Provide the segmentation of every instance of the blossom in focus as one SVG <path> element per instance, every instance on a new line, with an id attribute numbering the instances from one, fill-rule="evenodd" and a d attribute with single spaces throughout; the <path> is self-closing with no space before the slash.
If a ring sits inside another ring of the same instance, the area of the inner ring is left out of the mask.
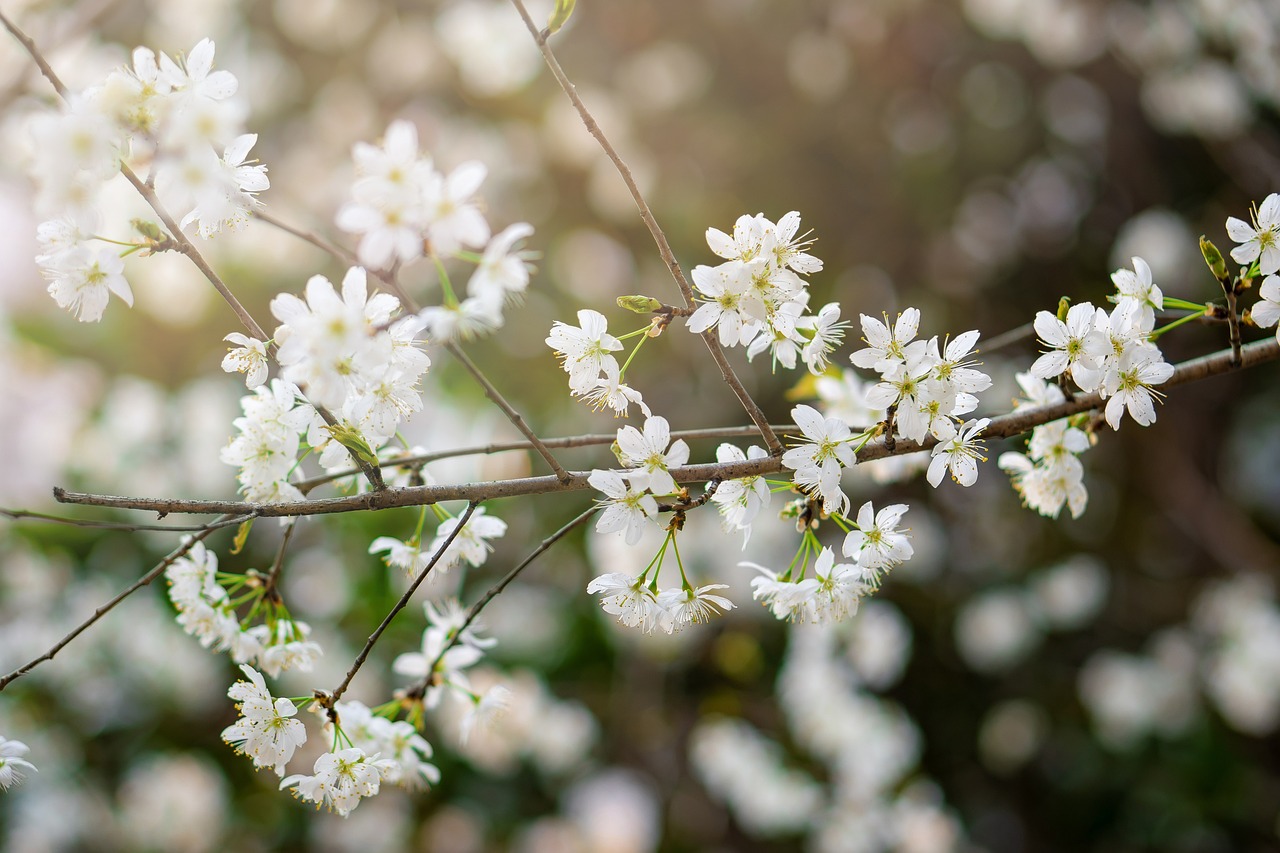
<path id="1" fill-rule="evenodd" d="M 1247 266 L 1258 260 L 1260 273 L 1270 275 L 1280 271 L 1280 193 L 1270 193 L 1254 214 L 1253 226 L 1235 217 L 1227 218 L 1226 225 L 1227 234 L 1239 245 L 1230 252 L 1236 262 Z"/>
<path id="2" fill-rule="evenodd" d="M 299 799 L 315 802 L 318 808 L 322 805 L 344 817 L 357 807 L 362 799 L 374 796 L 379 792 L 383 777 L 396 771 L 394 761 L 369 756 L 360 748 L 349 748 L 334 752 L 325 752 L 316 759 L 312 775 L 295 774 L 282 780 L 279 788 L 292 788 Z"/>
<path id="3" fill-rule="evenodd" d="M 240 717 L 235 724 L 224 729 L 221 739 L 252 759 L 255 767 L 272 767 L 278 775 L 283 775 L 284 768 L 298 747 L 304 744 L 307 738 L 305 728 L 301 721 L 293 719 L 297 712 L 296 706 L 287 698 L 273 698 L 267 689 L 262 675 L 248 665 L 241 665 L 241 670 L 250 680 L 236 682 L 228 691 L 228 696 L 236 701 Z"/>

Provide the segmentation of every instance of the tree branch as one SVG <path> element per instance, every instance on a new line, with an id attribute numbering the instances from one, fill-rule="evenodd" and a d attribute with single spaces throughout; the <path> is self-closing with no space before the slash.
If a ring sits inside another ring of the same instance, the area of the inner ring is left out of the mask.
<path id="1" fill-rule="evenodd" d="M 491 600 L 504 590 L 506 586 L 554 544 L 593 516 L 598 510 L 598 506 L 592 506 L 546 538 L 523 560 L 499 581 L 488 589 L 484 595 L 469 608 L 466 617 L 442 648 L 427 670 L 425 678 L 407 692 L 406 696 L 412 698 L 421 698 L 429 686 L 433 675 L 446 653 L 458 643 L 461 637 Z"/>
<path id="2" fill-rule="evenodd" d="M 367 659 L 373 647 L 396 615 L 405 607 L 416 591 L 469 521 L 479 503 L 471 502 L 467 507 L 460 520 L 443 543 L 432 556 L 428 565 L 424 568 L 370 636 L 340 685 L 331 694 L 317 694 L 332 720 L 336 715 L 334 707 L 348 687 L 358 671 Z"/>
<path id="3" fill-rule="evenodd" d="M 54 494 L 58 502 L 150 511 L 160 513 L 234 513 L 276 517 L 313 515 L 414 506 L 461 500 L 477 502 L 501 498 L 587 490 L 589 472 L 569 472 L 569 480 L 547 476 L 455 485 L 416 486 L 320 500 L 263 504 L 233 501 L 160 499 L 73 493 L 55 487 Z M 1243 346 L 1240 369 L 1233 365 L 1233 353 L 1230 349 L 1182 362 L 1162 388 L 1169 388 L 1280 359 L 1280 341 L 1270 339 Z M 1052 406 L 1029 407 L 992 418 L 983 435 L 989 438 L 1009 437 L 1030 431 L 1035 427 L 1101 406 L 1102 400 L 1096 394 L 1083 394 Z M 783 469 L 778 456 L 739 462 L 693 464 L 670 469 L 676 483 L 694 483 L 720 479 L 725 480 L 775 473 Z M 856 456 L 862 462 L 929 449 L 936 442 L 931 439 L 921 444 L 898 439 L 890 449 L 883 438 L 869 442 Z"/>
<path id="4" fill-rule="evenodd" d="M 694 294 L 663 232 L 625 162 L 621 158 L 579 95 L 560 65 L 544 34 L 533 21 L 521 0 L 512 0 L 553 75 L 577 112 L 587 129 L 604 151 L 620 175 L 638 208 L 641 218 L 651 235 L 663 260 L 680 290 L 686 308 L 693 308 Z M 731 389 L 764 439 L 772 455 L 781 455 L 783 447 L 761 409 L 744 387 L 726 358 L 715 331 L 709 330 L 700 335 L 720 370 L 723 380 Z"/>
<path id="5" fill-rule="evenodd" d="M 450 341 L 445 345 L 448 350 L 471 374 L 483 389 L 487 397 L 499 407 L 511 422 L 528 440 L 530 444 L 549 465 L 561 482 L 568 482 L 571 478 L 569 472 L 563 468 L 541 439 L 532 431 L 522 417 L 504 398 L 481 371 L 465 354 L 455 342 Z"/>
<path id="6" fill-rule="evenodd" d="M 134 592 L 155 580 L 168 566 L 188 553 L 195 544 L 206 538 L 218 529 L 242 521 L 247 517 L 233 517 L 228 515 L 211 522 L 169 554 L 158 564 L 139 579 L 106 603 L 95 610 L 93 614 L 55 644 L 49 650 L 0 679 L 0 691 L 16 679 L 28 673 L 41 663 L 52 659 L 59 651 Z"/>
<path id="7" fill-rule="evenodd" d="M 383 467 L 415 467 L 443 459 L 477 455 L 488 455 L 504 452 L 534 449 L 530 441 L 514 441 L 437 451 L 383 461 Z M 671 431 L 671 440 L 681 439 L 748 438 L 759 436 L 759 430 L 753 426 L 694 429 Z M 601 434 L 587 434 L 576 436 L 541 440 L 544 446 L 555 449 L 564 449 L 613 444 L 617 437 L 615 433 Z M 354 468 L 317 476 L 293 484 L 305 494 L 320 485 L 360 473 Z M 770 427 L 779 433 L 794 429 L 794 424 L 775 424 Z"/>

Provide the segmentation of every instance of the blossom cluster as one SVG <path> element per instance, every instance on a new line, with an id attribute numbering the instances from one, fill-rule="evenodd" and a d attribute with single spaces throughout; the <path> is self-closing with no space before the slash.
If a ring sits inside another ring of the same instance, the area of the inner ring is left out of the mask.
<path id="1" fill-rule="evenodd" d="M 1068 507 L 1073 517 L 1078 518 L 1086 509 L 1088 494 L 1083 481 L 1084 470 L 1078 456 L 1092 446 L 1091 435 L 1065 418 L 1039 426 L 1032 430 L 1026 454 L 1011 450 L 1001 454 L 997 461 L 998 467 L 1010 474 L 1014 486 L 1027 506 L 1043 515 L 1056 518 L 1064 506 Z M 1015 376 L 1025 396 L 1014 403 L 1014 411 L 1060 403 L 1066 399 L 1064 393 L 1058 385 L 1044 381 L 1030 373 L 1020 373 Z"/>
<path id="2" fill-rule="evenodd" d="M 568 374 L 570 394 L 585 400 L 597 410 L 608 408 L 618 416 L 625 416 L 631 404 L 637 404 L 647 418 L 651 413 L 640 392 L 623 382 L 623 372 L 617 360 L 611 353 L 622 349 L 622 341 L 607 332 L 608 321 L 603 315 L 591 309 L 582 309 L 576 313 L 580 324 L 576 327 L 558 320 L 554 323 L 546 340 L 547 345 L 555 351 L 563 370 Z"/>
<path id="3" fill-rule="evenodd" d="M 518 222 L 494 236 L 475 196 L 488 172 L 479 161 L 467 161 L 447 174 L 437 170 L 431 158 L 420 154 L 416 126 L 400 119 L 389 124 L 381 147 L 359 141 L 352 150 L 357 176 L 352 186 L 352 199 L 339 209 L 335 222 L 342 231 L 361 236 L 357 251 L 360 263 L 374 270 L 388 270 L 426 256 L 436 259 L 459 255 L 475 260 L 476 267 L 467 284 L 467 297 L 460 302 L 445 279 L 445 304 L 424 309 L 420 315 L 434 339 L 447 340 L 493 331 L 504 325 L 503 308 L 509 300 L 520 297 L 528 286 L 530 271 L 526 256 L 517 245 L 534 232 L 532 226 Z M 462 254 L 468 250 L 484 250 L 479 258 Z"/>
<path id="4" fill-rule="evenodd" d="M 825 623 L 841 621 L 854 614 L 863 598 L 877 590 L 886 572 L 912 557 L 914 550 L 907 535 L 897 527 L 909 506 L 895 503 L 876 512 L 869 501 L 861 506 L 841 546 L 841 554 L 853 562 L 836 564 L 833 550 L 828 547 L 818 547 L 812 576 L 807 575 L 807 558 L 801 562 L 797 572 L 795 565 L 780 572 L 749 562 L 740 564 L 758 571 L 760 575 L 752 580 L 753 597 L 769 608 L 775 617 L 788 621 Z"/>
<path id="5" fill-rule="evenodd" d="M 424 549 L 417 535 L 405 540 L 384 536 L 376 538 L 369 547 L 369 553 L 385 553 L 384 562 L 389 566 L 401 568 L 410 576 L 415 576 L 436 560 L 434 571 L 443 572 L 463 560 L 474 568 L 485 564 L 492 547 L 487 540 L 505 535 L 507 523 L 499 518 L 487 515 L 485 507 L 478 507 L 467 522 L 445 549 L 445 545 L 460 522 L 460 517 L 447 517 L 438 525 L 434 539 Z M 444 549 L 439 559 L 434 556 Z"/>
<path id="6" fill-rule="evenodd" d="M 421 651 L 401 654 L 393 661 L 393 669 L 397 674 L 417 680 L 423 687 L 422 699 L 424 707 L 431 709 L 438 707 L 447 691 L 469 702 L 470 712 L 462 724 L 464 742 L 474 726 L 492 720 L 504 710 L 510 694 L 506 687 L 494 685 L 483 696 L 473 691 L 466 670 L 483 661 L 486 652 L 496 644 L 496 639 L 481 636 L 474 624 L 467 626 L 468 614 L 456 601 L 449 600 L 436 605 L 427 601 L 423 606 L 427 622 L 421 641 Z"/>
<path id="7" fill-rule="evenodd" d="M 322 653 L 319 645 L 309 639 L 311 628 L 304 622 L 294 620 L 278 605 L 265 604 L 253 609 L 253 613 L 266 612 L 267 621 L 247 627 L 237 614 L 237 604 L 229 594 L 218 571 L 218 557 L 197 541 L 186 554 L 173 562 L 166 570 L 170 599 L 178 611 L 177 623 L 206 648 L 227 652 L 236 664 L 254 664 L 273 677 L 286 670 L 310 671 L 316 658 Z M 236 579 L 243 584 L 243 575 Z"/>
<path id="8" fill-rule="evenodd" d="M 921 315 L 918 309 L 908 308 L 898 316 L 891 329 L 886 315 L 883 322 L 867 315 L 860 316 L 866 347 L 852 354 L 850 359 L 855 366 L 877 372 L 881 380 L 867 393 L 867 403 L 874 408 L 895 410 L 893 425 L 898 436 L 922 443 L 928 435 L 943 442 L 956 436 L 962 415 L 972 412 L 978 405 L 977 394 L 989 388 L 993 382 L 970 358 L 981 334 L 976 331 L 968 331 L 941 344 L 937 336 L 924 340 L 916 340 Z"/>
<path id="9" fill-rule="evenodd" d="M 1141 257 L 1133 257 L 1134 270 L 1120 269 L 1111 276 L 1117 288 L 1115 308 L 1108 312 L 1087 302 L 1072 305 L 1063 319 L 1043 310 L 1037 314 L 1033 325 L 1042 342 L 1050 348 L 1031 367 L 1031 374 L 1041 379 L 1050 379 L 1066 373 L 1083 392 L 1096 392 L 1107 401 L 1105 416 L 1110 427 L 1117 430 L 1126 410 L 1138 425 L 1147 426 L 1156 420 L 1152 387 L 1168 380 L 1174 371 L 1152 340 L 1156 310 L 1163 309 L 1163 293 L 1153 281 L 1148 264 Z"/>
<path id="10" fill-rule="evenodd" d="M 773 363 L 793 370 L 800 359 L 815 376 L 825 371 L 830 353 L 843 339 L 845 324 L 841 322 L 838 303 L 828 303 L 815 314 L 810 312 L 808 284 L 802 276 L 822 271 L 823 262 L 806 251 L 812 242 L 799 233 L 800 214 L 792 210 L 775 223 L 760 214 L 739 216 L 731 235 L 712 227 L 707 230 L 706 239 L 712 251 L 724 261 L 715 266 L 697 265 L 690 276 L 702 302 L 687 321 L 690 330 L 699 334 L 715 328 L 722 346 L 745 346 L 750 359 L 768 349 Z"/>
<path id="11" fill-rule="evenodd" d="M 242 225 L 258 204 L 255 194 L 269 188 L 265 167 L 247 160 L 257 137 L 242 131 L 248 103 L 235 97 L 239 81 L 227 70 L 213 70 L 215 44 L 206 38 L 178 61 L 143 47 L 134 50 L 132 67 L 113 70 L 103 82 L 68 96 L 60 113 L 40 115 L 32 121 L 32 172 L 39 177 L 38 206 L 52 216 L 37 227 L 40 250 L 37 260 L 54 300 L 84 322 L 100 320 L 112 292 L 131 306 L 132 297 L 119 252 L 94 244 L 100 225 L 96 202 L 106 182 L 119 172 L 122 161 L 150 169 L 145 178 L 168 209 L 179 212 L 179 228 L 193 227 L 202 238 Z"/>
<path id="12" fill-rule="evenodd" d="M 671 634 L 690 624 L 706 622 L 719 613 L 733 609 L 735 605 L 730 600 L 714 591 L 728 588 L 726 584 L 711 584 L 694 587 L 686 580 L 682 586 L 659 589 L 656 572 L 651 581 L 646 572 L 634 577 L 624 572 L 611 572 L 596 577 L 587 586 L 587 593 L 601 595 L 600 604 L 604 612 L 618 617 L 620 623 L 626 626 L 640 628 L 645 634 L 659 630 Z"/>
<path id="13" fill-rule="evenodd" d="M 341 297 L 326 277 L 316 275 L 307 282 L 304 300 L 289 293 L 277 295 L 270 307 L 280 323 L 273 334 L 282 375 L 241 400 L 244 416 L 233 422 L 240 434 L 222 451 L 222 462 L 238 467 L 241 489 L 251 501 L 297 500 L 303 497 L 288 479 L 296 469 L 297 454 L 303 439 L 310 448 L 319 450 L 319 464 L 327 470 L 349 465 L 348 456 L 353 444 L 371 451 L 391 440 L 401 422 L 424 405 L 417 385 L 430 365 L 430 357 L 421 350 L 416 339 L 425 324 L 415 314 L 392 320 L 401 307 L 398 298 L 385 293 L 368 294 L 366 270 L 353 266 L 343 278 Z M 241 344 L 223 362 L 224 369 L 243 370 L 250 384 L 266 378 L 263 342 L 237 335 Z M 329 406 L 340 420 L 337 430 L 329 426 L 314 406 Z"/>

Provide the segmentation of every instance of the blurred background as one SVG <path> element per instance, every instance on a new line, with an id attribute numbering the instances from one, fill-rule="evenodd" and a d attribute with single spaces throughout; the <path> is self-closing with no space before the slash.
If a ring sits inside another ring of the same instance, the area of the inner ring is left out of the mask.
<path id="1" fill-rule="evenodd" d="M 503 681 L 516 693 L 510 713 L 463 748 L 447 711 L 427 724 L 444 780 L 426 795 L 386 791 L 343 820 L 295 802 L 221 742 L 234 668 L 180 632 L 162 588 L 145 589 L 38 672 L 0 693 L 0 735 L 27 743 L 40 772 L 0 797 L 2 850 L 830 851 L 1260 851 L 1280 848 L 1280 611 L 1280 380 L 1268 367 L 1175 389 L 1150 429 L 1127 424 L 1083 457 L 1090 500 L 1083 518 L 1048 520 L 1024 509 L 993 459 L 1021 442 L 996 442 L 975 487 L 876 482 L 856 471 L 845 484 L 855 504 L 906 501 L 916 555 L 853 620 L 832 630 L 783 625 L 750 599 L 745 560 L 780 567 L 796 547 L 790 522 L 759 523 L 745 551 L 705 513 L 693 515 L 683 552 L 700 582 L 727 582 L 737 610 L 670 638 L 619 628 L 583 590 L 595 574 L 643 568 L 657 545 L 580 534 L 557 546 L 489 607 L 483 622 L 500 643 L 475 682 Z M 846 317 L 920 307 L 923 335 L 1017 329 L 1065 295 L 1102 304 L 1111 272 L 1142 255 L 1165 293 L 1198 302 L 1221 295 L 1195 248 L 1200 233 L 1229 248 L 1223 225 L 1280 186 L 1280 6 L 1271 0 L 653 0 L 643 3 L 583 1 L 554 44 L 565 69 L 637 177 L 685 269 L 715 262 L 703 234 L 746 213 L 800 211 L 826 269 L 812 280 L 815 305 L 838 300 Z M 616 422 L 569 400 L 545 336 L 553 321 L 588 306 L 628 325 L 613 299 L 623 294 L 677 295 L 623 185 L 549 76 L 512 6 L 501 0 L 268 0 L 17 2 L 5 3 L 72 87 L 91 85 L 141 44 L 176 56 L 207 36 L 253 106 L 248 124 L 271 179 L 266 210 L 292 224 L 339 239 L 332 214 L 350 193 L 352 143 L 379 139 L 391 118 L 412 119 L 439 169 L 477 158 L 490 169 L 482 194 L 490 223 L 532 222 L 538 269 L 525 304 L 498 334 L 466 349 L 543 436 L 612 431 Z M 232 497 L 235 472 L 218 462 L 244 386 L 216 369 L 236 320 L 181 256 L 128 259 L 135 309 L 112 303 L 102 324 L 79 324 L 49 299 L 36 269 L 27 123 L 52 97 L 15 41 L 0 43 L 0 506 L 50 511 L 52 485 L 148 496 Z M 7 522 L 0 526 L 0 671 L 27 661 L 172 548 L 176 537 Z M 286 561 L 285 598 L 327 650 L 315 673 L 282 679 L 284 696 L 335 685 L 402 585 L 366 548 L 375 535 L 408 536 L 417 515 L 401 511 L 301 524 Z M 698 341 L 676 328 L 648 346 L 627 377 L 675 429 L 746 423 Z M 343 270 L 321 252 L 259 221 L 202 247 L 253 314 L 264 318 L 271 296 Z M 511 438 L 512 429 L 444 352 L 433 352 L 426 411 L 403 430 L 412 442 L 436 450 Z M 450 572 L 425 593 L 471 600 L 586 503 L 580 494 L 490 504 L 511 527 L 483 570 Z M 400 615 L 352 690 L 373 705 L 398 685 L 388 662 L 418 646 L 424 620 L 416 605 Z M 984 357 L 995 382 L 981 411 L 1005 412 L 1037 348 L 1026 340 Z M 774 423 L 787 418 L 794 380 L 737 351 L 729 356 Z M 513 453 L 430 466 L 438 481 L 519 476 L 541 463 Z M 210 541 L 232 571 L 271 563 L 279 532 L 260 524 L 244 553 L 231 557 L 229 534 Z M 1194 324 L 1161 341 L 1170 362 L 1225 347 L 1224 329 Z M 434 271 L 419 262 L 400 278 L 422 302 L 439 299 Z M 141 208 L 115 184 L 105 217 L 122 225 Z M 604 449 L 565 453 L 573 469 L 610 464 Z M 714 441 L 693 444 L 694 460 L 713 459 Z"/>

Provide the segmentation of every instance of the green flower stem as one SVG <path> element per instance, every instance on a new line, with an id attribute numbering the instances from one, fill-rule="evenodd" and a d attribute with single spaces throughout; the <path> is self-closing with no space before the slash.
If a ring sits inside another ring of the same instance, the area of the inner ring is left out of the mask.
<path id="1" fill-rule="evenodd" d="M 643 345 L 649 338 L 646 336 L 642 336 L 637 343 L 622 366 L 619 372 L 619 381 L 621 382 L 625 375 L 627 369 Z"/>
<path id="2" fill-rule="evenodd" d="M 1148 335 L 1148 340 L 1154 341 L 1164 334 L 1173 329 L 1204 316 L 1209 310 L 1207 306 L 1201 306 L 1199 311 L 1194 312 L 1176 320 L 1154 331 Z"/>
<path id="3" fill-rule="evenodd" d="M 1170 296 L 1164 296 L 1162 302 L 1165 309 L 1176 309 L 1196 311 L 1203 311 L 1205 307 L 1204 303 L 1197 303 Z"/>
<path id="4" fill-rule="evenodd" d="M 460 304 L 451 285 L 450 279 L 443 263 L 438 256 L 432 253 L 432 260 L 434 261 L 438 274 L 442 290 L 445 306 L 452 308 L 457 308 Z"/>
<path id="5" fill-rule="evenodd" d="M 677 538 L 675 530 L 668 531 L 668 537 L 671 543 L 678 567 L 682 580 L 682 585 L 684 589 L 691 590 L 692 588 L 687 578 L 679 552 Z"/>
<path id="6" fill-rule="evenodd" d="M 665 553 L 666 547 L 671 535 L 669 530 L 668 535 L 661 547 L 638 578 L 638 581 L 643 582 L 647 577 L 650 571 L 654 569 L 656 564 L 658 572 L 660 572 L 662 560 Z M 657 574 L 654 579 L 656 583 Z"/>
<path id="7" fill-rule="evenodd" d="M 625 341 L 638 336 L 647 335 L 647 332 L 652 328 L 651 324 L 647 324 L 639 329 L 618 337 L 617 340 L 621 341 Z"/>

